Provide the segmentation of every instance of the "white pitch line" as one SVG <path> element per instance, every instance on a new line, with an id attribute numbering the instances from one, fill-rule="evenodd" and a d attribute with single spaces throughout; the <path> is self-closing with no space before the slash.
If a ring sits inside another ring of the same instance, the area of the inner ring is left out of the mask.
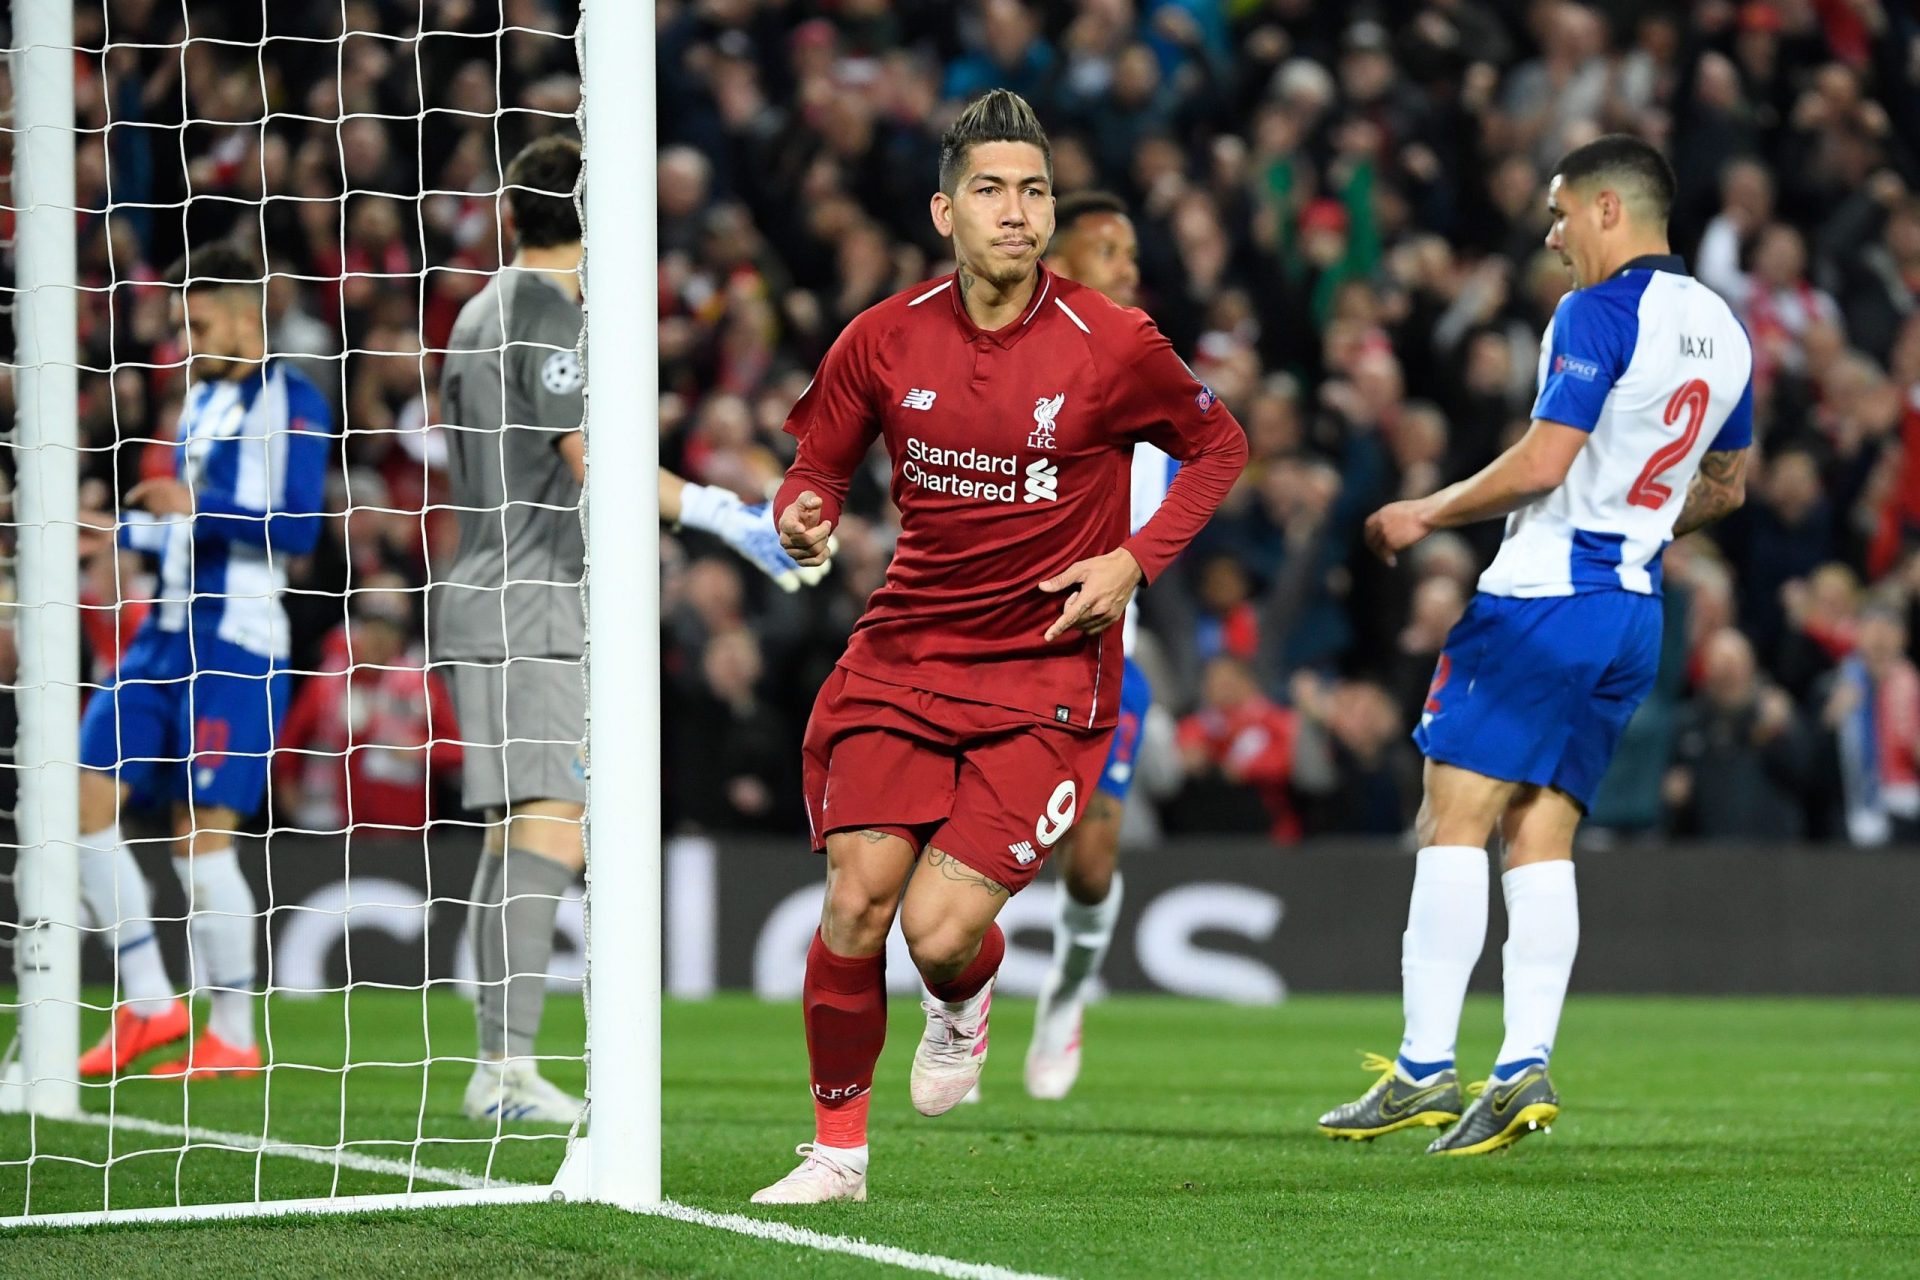
<path id="1" fill-rule="evenodd" d="M 59 1121 L 186 1139 L 244 1151 L 264 1152 L 268 1156 L 426 1181 L 467 1190 L 539 1191 L 529 1184 L 495 1178 L 490 1180 L 465 1170 L 428 1166 L 321 1145 L 280 1142 L 256 1135 L 162 1122 L 131 1114 L 82 1113 Z M 638 1212 L 802 1248 L 847 1255 L 953 1280 L 1057 1280 L 1049 1276 L 914 1251 L 857 1238 L 832 1235 L 788 1223 L 715 1212 L 667 1200 L 658 1205 L 638 1206 Z M 271 1201 L 258 1205 L 218 1206 L 239 1214 L 270 1211 Z M 135 1212 L 156 1218 L 171 1216 L 178 1211 L 160 1208 Z M 364 1197 L 353 1208 L 374 1208 Z M 310 1201 L 301 1209 L 313 1212 Z"/>
<path id="2" fill-rule="evenodd" d="M 470 1190 L 526 1185 L 497 1178 L 490 1179 L 466 1170 L 434 1167 L 317 1144 L 287 1143 L 252 1134 L 222 1131 L 198 1126 L 172 1124 L 125 1113 L 113 1114 L 91 1112 L 63 1118 L 65 1122 L 179 1138 L 247 1151 L 260 1151 L 271 1157 L 283 1157 L 363 1172 L 392 1175 Z"/>
<path id="3" fill-rule="evenodd" d="M 642 1212 L 766 1240 L 833 1253 L 844 1254 L 954 1280 L 1056 1280 L 1047 1276 L 1008 1269 L 996 1265 L 968 1262 L 936 1255 L 919 1253 L 862 1239 L 830 1235 L 783 1222 L 717 1213 L 667 1200 L 660 1205 L 642 1207 Z"/>

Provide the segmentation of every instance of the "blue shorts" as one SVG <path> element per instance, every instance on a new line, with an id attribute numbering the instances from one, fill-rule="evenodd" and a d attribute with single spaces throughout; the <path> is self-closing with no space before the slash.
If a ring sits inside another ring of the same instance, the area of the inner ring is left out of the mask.
<path id="1" fill-rule="evenodd" d="M 1588 809 L 1628 720 L 1653 686 L 1660 659 L 1664 608 L 1660 597 L 1616 590 L 1527 599 L 1476 594 L 1443 648 L 1414 739 L 1427 758 L 1497 779 L 1555 787 Z"/>
<path id="2" fill-rule="evenodd" d="M 1144 674 L 1130 656 L 1124 660 L 1119 712 L 1108 757 L 1101 771 L 1097 785 L 1098 790 L 1123 802 L 1129 792 L 1134 772 L 1134 763 L 1145 721 L 1151 702 L 1151 686 Z"/>
<path id="3" fill-rule="evenodd" d="M 244 816 L 256 812 L 265 794 L 271 750 L 287 710 L 289 678 L 277 662 L 225 641 L 163 630 L 144 626 L 121 659 L 117 681 L 91 695 L 80 725 L 80 764 L 91 769 L 113 772 L 132 789 L 132 802 L 148 808 L 186 801 L 232 809 Z"/>

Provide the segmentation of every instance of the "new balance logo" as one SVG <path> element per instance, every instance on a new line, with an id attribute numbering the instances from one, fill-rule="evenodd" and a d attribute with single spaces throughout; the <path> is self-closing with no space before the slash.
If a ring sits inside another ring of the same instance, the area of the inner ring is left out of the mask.
<path id="1" fill-rule="evenodd" d="M 1038 459 L 1026 466 L 1024 485 L 1024 501 L 1029 504 L 1041 501 L 1057 501 L 1058 472 L 1055 464 L 1045 459 Z"/>
<path id="2" fill-rule="evenodd" d="M 1031 841 L 1022 841 L 1008 845 L 1009 850 L 1014 856 L 1019 865 L 1024 866 L 1031 864 L 1038 856 Z"/>
<path id="3" fill-rule="evenodd" d="M 930 410 L 935 402 L 937 395 L 934 391 L 915 388 L 910 390 L 903 399 L 901 403 L 902 407 L 923 411 Z"/>

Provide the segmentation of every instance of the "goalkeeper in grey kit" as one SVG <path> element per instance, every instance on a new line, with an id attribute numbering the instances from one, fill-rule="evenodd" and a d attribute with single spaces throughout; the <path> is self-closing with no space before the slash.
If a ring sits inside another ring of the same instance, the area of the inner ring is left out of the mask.
<path id="1" fill-rule="evenodd" d="M 558 906 L 583 864 L 582 820 L 586 792 L 582 492 L 585 475 L 581 227 L 576 202 L 583 164 L 578 142 L 552 135 L 530 144 L 515 157 L 506 174 L 506 228 L 517 250 L 511 262 L 462 308 L 449 341 L 441 376 L 441 413 L 449 445 L 450 503 L 458 513 L 459 547 L 451 567 L 435 569 L 427 626 L 430 657 L 450 678 L 463 739 L 463 803 L 488 817 L 486 841 L 473 886 L 468 928 L 477 979 L 478 1060 L 463 1106 L 474 1121 L 571 1123 L 584 1104 L 542 1077 L 533 1051 L 544 1000 Z M 660 472 L 662 515 L 717 535 L 788 591 L 818 576 L 802 570 L 781 550 L 770 514 L 723 490 L 686 482 Z"/>

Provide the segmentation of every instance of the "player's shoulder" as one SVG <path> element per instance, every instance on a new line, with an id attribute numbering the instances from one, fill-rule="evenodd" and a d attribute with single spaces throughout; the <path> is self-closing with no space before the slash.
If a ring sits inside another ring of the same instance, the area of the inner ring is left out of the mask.
<path id="1" fill-rule="evenodd" d="M 1562 300 L 1563 308 L 1574 298 L 1582 298 L 1581 322 L 1611 326 L 1638 346 L 1652 340 L 1664 351 L 1675 334 L 1686 334 L 1691 350 L 1703 335 L 1716 339 L 1701 350 L 1750 352 L 1750 342 L 1743 323 L 1724 297 L 1685 270 L 1631 270 Z"/>
<path id="2" fill-rule="evenodd" d="M 1705 283 L 1692 276 L 1681 276 L 1667 286 L 1667 291 L 1675 296 L 1675 305 L 1667 308 L 1673 315 L 1682 316 L 1691 324 L 1707 324 L 1736 339 L 1739 347 L 1749 351 L 1751 346 L 1744 322 L 1726 298 Z"/>
<path id="3" fill-rule="evenodd" d="M 1619 274 L 1588 286 L 1568 291 L 1556 306 L 1551 326 L 1552 342 L 1555 349 L 1599 360 L 1617 376 L 1624 372 L 1640 343 L 1642 326 L 1642 298 L 1660 272 L 1634 271 Z"/>
<path id="4" fill-rule="evenodd" d="M 841 332 L 858 340 L 882 339 L 912 327 L 943 319 L 953 306 L 952 291 L 956 286 L 954 273 L 919 281 L 871 305 L 853 317 Z"/>
<path id="5" fill-rule="evenodd" d="M 1144 310 L 1119 304 L 1098 290 L 1057 274 L 1051 274 L 1048 281 L 1050 296 L 1041 303 L 1061 313 L 1053 320 L 1066 322 L 1083 333 L 1103 349 L 1129 351 L 1146 346 L 1160 339 L 1160 331 Z"/>
<path id="6" fill-rule="evenodd" d="M 278 359 L 272 363 L 272 376 L 280 378 L 284 384 L 288 413 L 296 430 L 330 431 L 333 417 L 331 403 L 313 380 L 297 365 L 290 360 Z"/>
<path id="7" fill-rule="evenodd" d="M 1628 323 L 1638 316 L 1642 297 L 1659 272 L 1632 272 L 1617 275 L 1588 286 L 1569 290 L 1560 300 L 1555 309 L 1555 324 L 1594 324 L 1617 325 Z"/>
<path id="8" fill-rule="evenodd" d="M 503 308 L 502 291 L 503 283 L 501 275 L 495 274 L 472 296 L 460 308 L 456 315 L 448 355 L 464 354 L 472 350 L 498 348 L 497 336 L 489 340 L 482 335 L 488 328 L 495 336 L 501 331 Z"/>
<path id="9" fill-rule="evenodd" d="M 508 290 L 508 313 L 513 327 L 576 336 L 582 324 L 583 312 L 580 302 L 540 272 L 522 269 L 509 271 L 503 274 L 503 287 Z"/>
<path id="10" fill-rule="evenodd" d="M 283 380 L 289 396 L 317 396 L 321 394 L 317 385 L 297 364 L 290 360 L 282 358 L 274 358 L 270 363 L 271 376 L 277 376 Z"/>

